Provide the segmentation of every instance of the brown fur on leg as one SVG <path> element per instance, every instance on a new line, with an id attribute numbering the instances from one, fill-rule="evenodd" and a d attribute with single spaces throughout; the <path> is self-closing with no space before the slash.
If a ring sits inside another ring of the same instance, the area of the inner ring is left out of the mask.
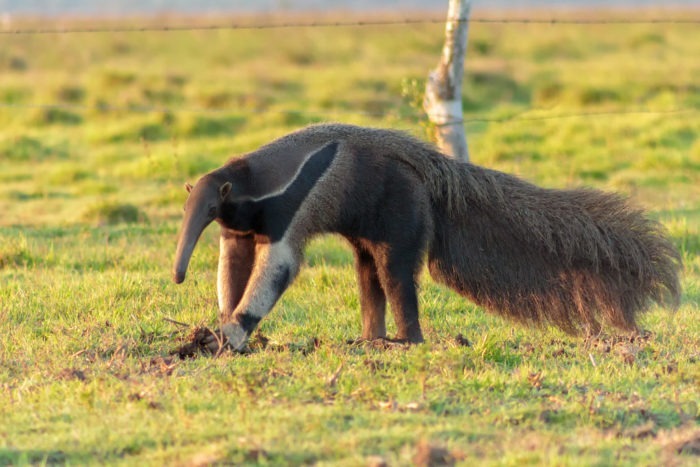
<path id="1" fill-rule="evenodd" d="M 220 252 L 217 284 L 220 312 L 222 321 L 227 322 L 231 319 L 233 312 L 240 301 L 250 278 L 255 260 L 255 243 L 253 235 L 239 235 L 222 226 L 220 240 Z"/>
<path id="2" fill-rule="evenodd" d="M 360 293 L 360 301 L 362 317 L 362 339 L 372 340 L 373 339 L 386 337 L 386 324 L 385 320 L 386 306 L 386 297 L 379 280 L 376 264 L 369 251 L 360 245 L 359 241 L 352 242 L 354 248 Z"/>
<path id="3" fill-rule="evenodd" d="M 418 303 L 415 278 L 421 263 L 420 250 L 412 249 L 377 248 L 375 252 L 375 260 L 381 283 L 387 295 L 397 328 L 396 340 L 414 343 L 420 343 L 424 341 L 419 321 Z"/>

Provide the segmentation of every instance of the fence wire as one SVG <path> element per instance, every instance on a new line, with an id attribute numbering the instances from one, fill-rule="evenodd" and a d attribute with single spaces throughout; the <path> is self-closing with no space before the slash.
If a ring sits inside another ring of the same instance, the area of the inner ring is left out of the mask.
<path id="1" fill-rule="evenodd" d="M 42 104 L 25 104 L 0 102 L 0 109 L 17 109 L 62 110 L 80 112 L 104 112 L 159 113 L 175 114 L 186 113 L 220 115 L 231 115 L 250 116 L 264 114 L 295 115 L 313 117 L 323 117 L 352 116 L 361 117 L 407 119 L 420 120 L 425 118 L 425 114 L 421 112 L 391 111 L 367 111 L 347 109 L 270 109 L 266 108 L 252 109 L 185 107 L 114 105 L 107 104 L 93 105 L 65 104 L 56 103 Z M 572 112 L 565 111 L 549 115 L 531 115 L 543 112 L 551 112 L 553 108 L 535 107 L 529 108 L 501 117 L 466 113 L 463 120 L 463 124 L 492 123 L 527 122 L 577 118 L 588 118 L 637 115 L 660 116 L 664 115 L 700 113 L 700 107 L 689 106 L 666 109 L 630 108 Z"/>
<path id="2" fill-rule="evenodd" d="M 8 27 L 0 29 L 0 35 L 36 35 L 59 34 L 92 33 L 125 33 L 199 31 L 280 29 L 303 28 L 357 27 L 380 26 L 418 25 L 423 24 L 442 24 L 446 22 L 445 18 L 405 18 L 403 19 L 388 19 L 344 21 L 304 21 L 281 23 L 224 23 L 195 25 L 189 24 L 126 26 L 111 26 L 107 27 L 95 26 L 21 28 L 15 29 Z M 492 24 L 553 25 L 661 25 L 700 24 L 700 17 L 695 18 L 641 18 L 633 19 L 615 18 L 603 19 L 599 18 L 581 19 L 555 18 L 473 18 L 451 22 L 462 22 Z"/>

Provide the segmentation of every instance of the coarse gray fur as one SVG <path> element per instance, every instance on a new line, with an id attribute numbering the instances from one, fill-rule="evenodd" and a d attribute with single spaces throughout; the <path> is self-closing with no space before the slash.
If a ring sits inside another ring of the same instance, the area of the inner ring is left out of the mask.
<path id="1" fill-rule="evenodd" d="M 336 124 L 309 126 L 233 160 L 201 178 L 191 190 L 179 239 L 174 280 L 181 283 L 197 239 L 205 227 L 215 219 L 221 226 L 218 292 L 224 332 L 231 346 L 240 350 L 259 321 L 268 313 L 299 271 L 304 244 L 316 234 L 337 233 L 347 238 L 355 253 L 363 326 L 363 339 L 386 338 L 385 313 L 387 301 L 397 324 L 397 340 L 422 342 L 415 283 L 425 257 L 432 276 L 488 310 L 527 324 L 553 324 L 571 333 L 597 332 L 603 322 L 628 331 L 637 328 L 637 316 L 655 302 L 676 306 L 679 299 L 680 256 L 661 227 L 619 195 L 588 189 L 560 190 L 541 188 L 513 176 L 448 158 L 430 145 L 397 131 Z"/>

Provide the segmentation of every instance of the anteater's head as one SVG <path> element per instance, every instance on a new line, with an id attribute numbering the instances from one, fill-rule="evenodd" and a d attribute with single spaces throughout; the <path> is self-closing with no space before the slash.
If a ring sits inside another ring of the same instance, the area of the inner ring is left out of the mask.
<path id="1" fill-rule="evenodd" d="M 217 180 L 213 175 L 205 175 L 194 185 L 184 184 L 189 195 L 185 204 L 183 222 L 179 234 L 173 272 L 173 281 L 178 284 L 184 281 L 188 265 L 195 246 L 203 230 L 214 220 L 221 215 L 222 206 L 232 187 L 231 182 Z"/>

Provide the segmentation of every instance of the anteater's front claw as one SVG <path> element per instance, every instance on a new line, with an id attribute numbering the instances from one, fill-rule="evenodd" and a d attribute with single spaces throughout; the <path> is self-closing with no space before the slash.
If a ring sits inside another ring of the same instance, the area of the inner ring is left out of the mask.
<path id="1" fill-rule="evenodd" d="M 217 354 L 227 349 L 232 349 L 228 339 L 224 333 L 219 329 L 212 331 L 205 337 L 201 341 L 201 346 L 213 354 Z"/>

